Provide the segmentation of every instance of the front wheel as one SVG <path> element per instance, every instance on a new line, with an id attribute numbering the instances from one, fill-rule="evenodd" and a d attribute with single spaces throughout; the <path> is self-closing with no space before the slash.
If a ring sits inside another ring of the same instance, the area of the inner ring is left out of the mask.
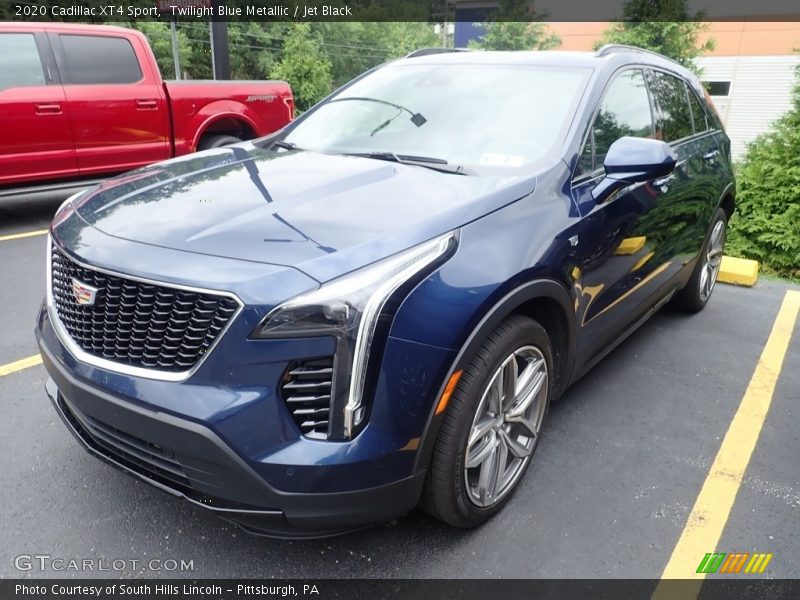
<path id="1" fill-rule="evenodd" d="M 678 306 L 689 312 L 698 312 L 705 307 L 711 296 L 720 271 L 726 237 L 727 215 L 723 209 L 718 208 L 714 215 L 708 236 L 702 248 L 692 275 L 686 287 L 676 294 L 675 301 Z"/>
<path id="2" fill-rule="evenodd" d="M 544 328 L 535 321 L 520 315 L 513 315 L 504 321 L 484 342 L 464 371 L 446 409 L 434 449 L 423 498 L 423 508 L 443 521 L 458 527 L 473 527 L 481 524 L 502 508 L 516 489 L 535 452 L 553 389 L 553 366 L 550 340 Z"/>

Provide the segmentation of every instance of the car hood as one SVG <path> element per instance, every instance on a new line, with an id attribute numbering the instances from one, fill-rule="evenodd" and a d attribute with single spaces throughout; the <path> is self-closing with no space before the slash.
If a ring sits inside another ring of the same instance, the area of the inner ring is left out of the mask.
<path id="1" fill-rule="evenodd" d="M 156 164 L 107 181 L 77 200 L 75 208 L 82 219 L 107 235 L 142 243 L 195 253 L 294 267 L 323 282 L 448 231 L 480 217 L 533 191 L 534 177 L 485 177 L 448 174 L 424 168 L 365 158 L 331 155 L 305 151 L 270 151 L 248 144 L 217 149 Z"/>

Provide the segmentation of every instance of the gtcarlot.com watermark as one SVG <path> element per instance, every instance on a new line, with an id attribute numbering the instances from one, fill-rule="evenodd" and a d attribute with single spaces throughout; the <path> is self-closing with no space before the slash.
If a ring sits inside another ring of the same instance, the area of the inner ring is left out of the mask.
<path id="1" fill-rule="evenodd" d="M 141 572 L 148 571 L 166 573 L 194 571 L 195 567 L 193 559 L 188 560 L 167 558 L 168 559 L 154 558 L 145 560 L 133 558 L 71 558 L 55 556 L 48 554 L 20 554 L 13 558 L 14 567 L 19 571 L 26 572 L 32 571 L 69 572 L 127 572 Z"/>

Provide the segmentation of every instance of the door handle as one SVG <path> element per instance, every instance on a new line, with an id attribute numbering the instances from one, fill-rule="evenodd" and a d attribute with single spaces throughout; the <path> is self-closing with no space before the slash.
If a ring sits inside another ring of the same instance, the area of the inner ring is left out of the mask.
<path id="1" fill-rule="evenodd" d="M 150 99 L 148 100 L 136 100 L 136 105 L 138 110 L 158 110 L 158 101 Z"/>
<path id="2" fill-rule="evenodd" d="M 62 114 L 61 104 L 52 103 L 54 104 L 35 104 L 35 113 L 38 115 L 55 115 Z"/>
<path id="3" fill-rule="evenodd" d="M 702 155 L 702 159 L 705 161 L 711 161 L 715 159 L 720 153 L 719 149 L 713 149 Z"/>

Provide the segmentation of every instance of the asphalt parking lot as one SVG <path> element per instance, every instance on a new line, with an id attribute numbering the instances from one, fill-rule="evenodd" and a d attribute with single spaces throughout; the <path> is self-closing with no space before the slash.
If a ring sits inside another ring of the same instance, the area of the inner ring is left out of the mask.
<path id="1" fill-rule="evenodd" d="M 685 563 L 696 567 L 705 552 L 766 552 L 774 555 L 763 576 L 777 578 L 798 577 L 800 561 L 800 324 L 789 319 L 790 342 L 777 369 L 764 350 L 785 299 L 797 293 L 798 287 L 765 280 L 750 289 L 719 285 L 706 311 L 691 317 L 665 308 L 581 380 L 552 408 L 538 454 L 515 497 L 504 511 L 480 530 L 455 531 L 420 513 L 342 537 L 316 541 L 283 541 L 254 537 L 116 471 L 85 453 L 68 433 L 45 397 L 43 366 L 8 367 L 37 354 L 32 328 L 45 288 L 45 236 L 8 237 L 45 228 L 56 203 L 0 206 L 0 401 L 5 413 L 0 422 L 0 503 L 3 507 L 0 534 L 0 577 L 85 576 L 160 577 L 168 573 L 146 568 L 109 572 L 18 571 L 15 556 L 41 554 L 70 559 L 192 560 L 193 570 L 168 575 L 198 577 L 380 577 L 659 578 L 668 566 L 672 575 Z M 723 444 L 736 444 L 757 427 L 763 427 L 740 483 L 728 472 L 728 488 L 713 485 L 727 466 L 714 461 Z M 756 404 L 768 410 L 765 419 L 739 406 L 754 394 Z M 766 383 L 748 387 L 763 353 Z M 710 494 L 707 512 L 693 510 L 699 496 Z M 764 384 L 775 390 L 764 404 Z M 728 511 L 724 494 L 736 499 Z"/>

